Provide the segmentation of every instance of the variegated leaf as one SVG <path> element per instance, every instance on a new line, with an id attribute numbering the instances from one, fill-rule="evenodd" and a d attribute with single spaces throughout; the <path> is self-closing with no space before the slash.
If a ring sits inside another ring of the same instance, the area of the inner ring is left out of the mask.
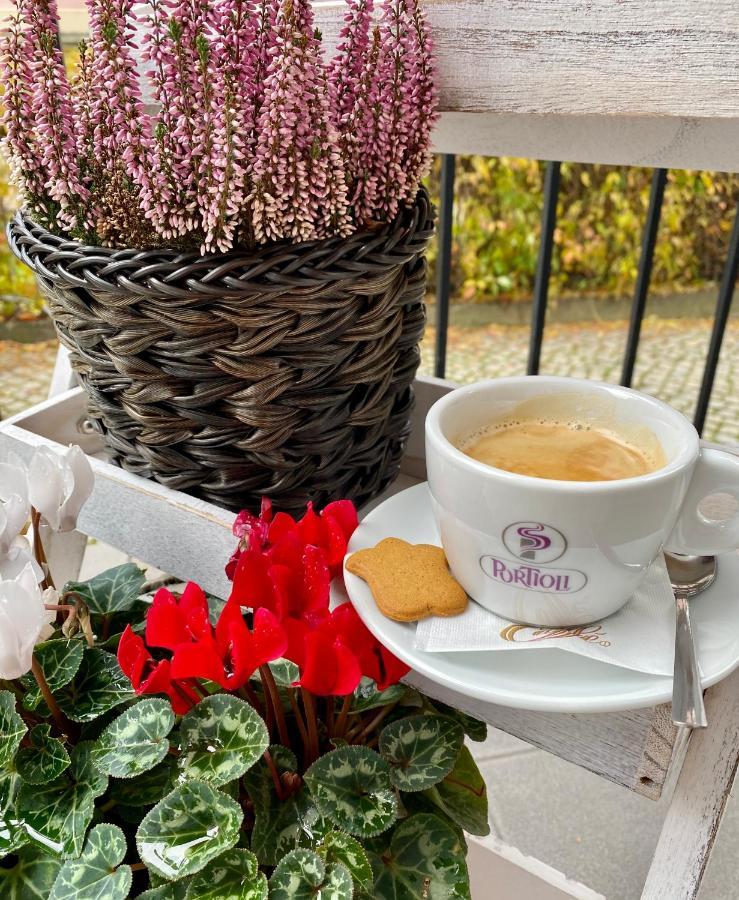
<path id="1" fill-rule="evenodd" d="M 18 817 L 16 809 L 17 797 L 21 782 L 20 777 L 14 773 L 0 774 L 0 859 L 17 850 L 28 842 L 28 837 Z"/>
<path id="2" fill-rule="evenodd" d="M 34 655 L 41 668 L 50 690 L 53 694 L 69 683 L 76 674 L 82 661 L 85 645 L 82 639 L 54 639 L 35 645 Z M 33 675 L 29 673 L 20 678 L 26 690 L 23 700 L 24 707 L 30 710 L 37 709 L 42 700 L 41 692 Z"/>
<path id="3" fill-rule="evenodd" d="M 31 841 L 50 852 L 65 857 L 77 857 L 81 853 L 86 832 L 93 815 L 95 799 L 107 790 L 108 779 L 93 766 L 90 757 L 91 742 L 82 742 L 73 749 L 69 769 L 56 779 L 43 785 L 22 784 L 16 802 L 17 816 Z"/>
<path id="4" fill-rule="evenodd" d="M 401 684 L 392 685 L 383 691 L 379 691 L 374 680 L 364 676 L 355 690 L 351 712 L 355 713 L 364 712 L 376 708 L 398 702 L 406 698 L 413 700 L 416 693 L 413 689 Z"/>
<path id="5" fill-rule="evenodd" d="M 287 854 L 277 865 L 269 883 L 269 892 L 270 900 L 314 900 L 319 897 L 323 900 L 351 900 L 353 893 L 353 882 L 349 872 L 341 863 L 327 866 L 319 855 L 307 849 L 296 849 Z"/>
<path id="6" fill-rule="evenodd" d="M 393 784 L 400 790 L 410 792 L 424 790 L 438 783 L 452 771 L 463 744 L 464 734 L 462 727 L 447 717 L 420 714 L 397 720 L 387 725 L 380 734 L 379 751 L 391 766 L 390 776 Z"/>
<path id="7" fill-rule="evenodd" d="M 267 877 L 259 871 L 259 866 L 256 856 L 246 849 L 235 848 L 223 854 L 207 865 L 203 871 L 193 877 L 186 893 L 186 900 L 266 900 L 268 892 Z"/>
<path id="8" fill-rule="evenodd" d="M 331 751 L 316 761 L 305 774 L 305 781 L 320 812 L 332 821 L 339 829 L 361 837 L 371 837 L 384 831 L 392 825 L 398 814 L 397 798 L 391 783 L 389 766 L 379 755 L 369 748 L 357 746 L 348 746 Z"/>
<path id="9" fill-rule="evenodd" d="M 60 860 L 53 857 L 38 848 L 24 847 L 18 851 L 17 861 L 12 868 L 0 868 L 0 896 L 5 900 L 47 900 L 59 870 L 62 864 Z"/>
<path id="10" fill-rule="evenodd" d="M 183 717 L 180 727 L 180 768 L 185 777 L 197 779 L 219 786 L 240 777 L 252 767 L 269 746 L 269 737 L 265 723 L 248 703 L 231 695 L 217 694 L 203 700 Z"/>
<path id="11" fill-rule="evenodd" d="M 294 663 L 284 658 L 280 658 L 268 663 L 269 668 L 274 678 L 275 682 L 278 686 L 287 688 L 294 684 L 300 677 L 300 672 L 298 666 Z"/>
<path id="12" fill-rule="evenodd" d="M 128 896 L 132 881 L 132 871 L 128 865 L 121 865 L 127 851 L 126 839 L 122 830 L 117 826 L 105 823 L 97 825 L 90 831 L 83 851 L 79 858 L 65 862 L 59 871 L 48 900 L 125 900 Z"/>
<path id="13" fill-rule="evenodd" d="M 64 591 L 77 593 L 93 614 L 106 615 L 127 610 L 133 605 L 140 593 L 145 581 L 144 572 L 133 563 L 126 563 L 103 572 L 86 582 L 70 582 L 65 585 Z"/>
<path id="14" fill-rule="evenodd" d="M 452 771 L 440 782 L 426 792 L 426 796 L 445 812 L 449 817 L 468 833 L 479 835 L 487 835 L 490 830 L 488 819 L 488 802 L 485 782 L 468 748 L 463 746 Z"/>
<path id="15" fill-rule="evenodd" d="M 171 882 L 155 887 L 145 891 L 136 898 L 136 900 L 185 900 L 187 890 L 191 880 L 189 879 L 185 879 L 175 882 Z"/>
<path id="16" fill-rule="evenodd" d="M 115 656 L 107 651 L 96 649 L 86 649 L 77 676 L 59 694 L 57 698 L 62 711 L 73 721 L 84 723 L 91 721 L 118 705 L 132 699 L 135 695 L 129 680 L 122 672 Z"/>
<path id="17" fill-rule="evenodd" d="M 152 806 L 160 800 L 176 786 L 177 780 L 176 765 L 173 757 L 167 756 L 159 765 L 143 773 L 132 780 L 114 780 L 110 786 L 110 798 L 115 801 L 118 807 L 129 807 L 138 809 L 143 806 Z M 139 814 L 137 825 L 140 820 Z"/>
<path id="18" fill-rule="evenodd" d="M 361 844 L 354 838 L 342 832 L 332 831 L 327 833 L 316 849 L 319 854 L 326 860 L 327 864 L 340 863 L 345 866 L 352 876 L 353 880 L 365 891 L 371 891 L 373 879 L 372 869 L 367 856 Z"/>
<path id="19" fill-rule="evenodd" d="M 27 731 L 27 727 L 16 710 L 16 700 L 15 695 L 8 691 L 0 691 L 0 769 L 5 768 L 13 761 L 20 742 Z"/>
<path id="20" fill-rule="evenodd" d="M 41 724 L 34 727 L 29 734 L 31 746 L 21 748 L 18 752 L 16 758 L 16 770 L 23 780 L 32 784 L 43 784 L 53 780 L 62 774 L 70 764 L 70 758 L 64 745 L 60 740 L 52 736 L 50 724 Z"/>
<path id="21" fill-rule="evenodd" d="M 417 900 L 423 896 L 432 900 L 469 900 L 469 879 L 466 863 L 466 848 L 454 831 L 436 816 L 429 814 L 417 814 L 401 821 L 394 830 L 367 842 L 366 848 L 373 870 L 375 884 L 370 896 L 395 900 Z"/>
<path id="22" fill-rule="evenodd" d="M 153 873 L 170 880 L 174 880 L 199 872 L 212 860 L 236 844 L 244 813 L 239 804 L 204 782 L 189 781 L 176 788 L 153 808 L 142 821 L 137 832 L 137 845 L 140 858 Z"/>
<path id="23" fill-rule="evenodd" d="M 487 724 L 483 721 L 477 719 L 462 711 L 449 706 L 437 700 L 431 702 L 428 698 L 424 698 L 427 706 L 432 711 L 447 716 L 460 724 L 466 734 L 472 741 L 479 742 L 483 742 L 487 736 Z"/>
<path id="24" fill-rule="evenodd" d="M 107 726 L 101 734 L 92 751 L 93 762 L 104 773 L 119 778 L 132 778 L 151 769 L 162 761 L 169 751 L 170 746 L 167 736 L 175 724 L 175 717 L 169 702 L 159 698 L 148 698 L 131 707 Z"/>

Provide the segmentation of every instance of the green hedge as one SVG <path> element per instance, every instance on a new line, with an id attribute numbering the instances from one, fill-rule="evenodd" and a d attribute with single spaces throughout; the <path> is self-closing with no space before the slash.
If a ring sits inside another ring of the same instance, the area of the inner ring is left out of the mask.
<path id="1" fill-rule="evenodd" d="M 508 158 L 459 157 L 457 162 L 453 276 L 455 293 L 465 300 L 483 302 L 492 299 L 507 301 L 531 297 L 539 239 L 544 164 L 531 160 Z M 571 294 L 622 296 L 633 292 L 652 175 L 652 169 L 563 163 L 552 269 L 551 293 L 554 297 Z M 673 292 L 691 289 L 720 278 L 727 251 L 729 234 L 739 196 L 739 175 L 673 170 L 669 174 L 655 256 L 652 284 L 655 289 Z M 438 198 L 438 159 L 431 180 L 432 193 Z"/>

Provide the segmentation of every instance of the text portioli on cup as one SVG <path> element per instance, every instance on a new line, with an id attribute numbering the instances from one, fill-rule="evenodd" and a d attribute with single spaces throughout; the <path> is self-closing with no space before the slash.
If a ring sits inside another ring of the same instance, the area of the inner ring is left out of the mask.
<path id="1" fill-rule="evenodd" d="M 487 555 L 480 558 L 480 565 L 484 573 L 491 579 L 507 585 L 517 586 L 526 590 L 550 593 L 573 593 L 582 589 L 587 582 L 587 576 L 581 571 L 546 567 L 540 567 L 533 565 Z"/>

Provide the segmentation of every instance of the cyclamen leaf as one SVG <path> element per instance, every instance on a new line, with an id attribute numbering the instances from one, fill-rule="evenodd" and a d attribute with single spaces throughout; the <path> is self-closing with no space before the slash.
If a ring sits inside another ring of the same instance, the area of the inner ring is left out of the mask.
<path id="1" fill-rule="evenodd" d="M 28 735 L 32 746 L 20 748 L 16 757 L 16 768 L 18 773 L 24 781 L 33 784 L 44 784 L 60 776 L 70 765 L 70 758 L 62 742 L 51 735 L 51 727 L 47 724 L 41 724 L 34 727 Z"/>
<path id="2" fill-rule="evenodd" d="M 374 681 L 364 675 L 354 692 L 354 700 L 351 708 L 352 713 L 364 712 L 376 708 L 399 702 L 407 696 L 412 697 L 416 692 L 402 684 L 392 685 L 382 692 L 378 690 Z"/>
<path id="3" fill-rule="evenodd" d="M 331 751 L 316 761 L 305 774 L 305 781 L 320 812 L 331 820 L 339 829 L 361 837 L 370 837 L 378 834 L 390 827 L 398 816 L 397 798 L 391 783 L 389 766 L 378 754 L 366 747 L 348 746 Z"/>
<path id="4" fill-rule="evenodd" d="M 347 869 L 341 864 L 326 866 L 322 858 L 314 852 L 306 849 L 296 849 L 287 854 L 277 865 L 269 883 L 269 892 L 270 900 L 314 900 L 319 897 L 323 900 L 351 900 L 353 893 L 353 884 L 351 876 Z"/>
<path id="5" fill-rule="evenodd" d="M 192 879 L 185 896 L 186 900 L 266 900 L 268 892 L 267 878 L 260 870 L 256 855 L 245 849 L 235 848 L 218 857 Z"/>
<path id="6" fill-rule="evenodd" d="M 329 863 L 340 863 L 346 867 L 355 882 L 366 891 L 371 891 L 373 880 L 372 868 L 363 847 L 355 838 L 341 832 L 332 831 L 327 833 L 316 849 L 319 854 Z"/>
<path id="7" fill-rule="evenodd" d="M 470 896 L 464 845 L 452 829 L 433 814 L 418 814 L 404 820 L 391 832 L 369 841 L 366 847 L 374 873 L 373 897 L 397 900 L 417 900 L 423 896 L 433 900 L 467 900 Z"/>
<path id="8" fill-rule="evenodd" d="M 176 786 L 176 765 L 174 759 L 168 755 L 159 765 L 132 779 L 114 780 L 110 786 L 110 798 L 115 801 L 118 806 L 136 808 L 138 816 L 136 823 L 140 822 L 141 817 L 137 808 L 144 806 L 152 806 L 160 800 Z"/>
<path id="9" fill-rule="evenodd" d="M 203 700 L 183 717 L 180 727 L 180 747 L 182 754 L 179 760 L 179 766 L 185 777 L 197 779 L 219 786 L 242 776 L 257 762 L 269 745 L 269 736 L 265 723 L 248 703 L 236 697 L 224 694 L 217 694 Z"/>
<path id="10" fill-rule="evenodd" d="M 10 691 L 0 691 L 0 768 L 6 768 L 13 760 L 20 743 L 28 728 L 16 710 L 16 698 Z"/>
<path id="11" fill-rule="evenodd" d="M 0 896 L 5 900 L 42 900 L 48 897 L 61 866 L 61 861 L 36 848 L 24 847 L 18 851 L 18 860 L 12 868 L 0 868 Z"/>
<path id="12" fill-rule="evenodd" d="M 463 829 L 469 833 L 477 835 L 487 835 L 490 830 L 488 819 L 488 805 L 486 785 L 468 748 L 463 746 L 452 772 L 434 787 L 430 788 L 426 795 Z"/>
<path id="13" fill-rule="evenodd" d="M 167 736 L 175 724 L 175 717 L 169 702 L 162 699 L 152 698 L 143 700 L 127 710 L 106 727 L 92 750 L 92 757 L 95 764 L 103 773 L 119 778 L 132 778 L 158 765 L 168 753 L 170 746 Z"/>
<path id="14" fill-rule="evenodd" d="M 85 643 L 79 639 L 53 639 L 36 645 L 34 649 L 34 655 L 41 668 L 50 690 L 53 694 L 69 683 L 77 673 L 83 658 Z M 28 673 L 22 677 L 21 682 L 27 690 L 23 699 L 23 704 L 26 709 L 33 710 L 37 708 L 41 702 L 42 698 L 41 692 L 32 674 Z"/>
<path id="15" fill-rule="evenodd" d="M 190 883 L 190 879 L 184 879 L 176 882 L 170 882 L 150 889 L 137 896 L 136 900 L 185 900 L 187 890 Z"/>
<path id="16" fill-rule="evenodd" d="M 449 706 L 436 700 L 432 703 L 425 698 L 432 711 L 437 711 L 442 715 L 449 717 L 461 725 L 465 733 L 472 741 L 481 742 L 485 740 L 487 736 L 487 724 L 483 721 L 477 719 L 462 711 Z"/>
<path id="17" fill-rule="evenodd" d="M 65 585 L 64 591 L 77 593 L 93 614 L 107 615 L 129 609 L 137 599 L 143 587 L 145 580 L 144 572 L 134 564 L 128 563 L 105 571 L 86 582 L 70 582 Z"/>
<path id="18" fill-rule="evenodd" d="M 295 683 L 300 677 L 300 670 L 296 664 L 284 658 L 280 658 L 268 663 L 276 684 L 280 687 L 289 687 Z"/>
<path id="19" fill-rule="evenodd" d="M 79 858 L 65 862 L 59 871 L 48 900 L 124 900 L 128 896 L 132 881 L 132 871 L 128 865 L 121 865 L 127 850 L 125 835 L 119 827 L 109 824 L 99 824 L 90 831 L 83 851 Z"/>
<path id="20" fill-rule="evenodd" d="M 70 768 L 57 779 L 42 785 L 23 784 L 18 793 L 16 804 L 18 818 L 31 841 L 52 853 L 66 857 L 77 857 L 81 853 L 86 832 L 93 816 L 95 798 L 106 792 L 108 779 L 93 766 L 90 759 L 90 742 L 81 742 L 72 751 Z"/>
<path id="21" fill-rule="evenodd" d="M 141 822 L 136 837 L 139 856 L 151 871 L 164 878 L 174 880 L 193 874 L 203 869 L 210 861 L 235 845 L 239 837 L 239 831 L 243 818 L 243 810 L 235 801 L 203 782 L 191 781 L 179 786 L 155 806 Z"/>
<path id="22" fill-rule="evenodd" d="M 71 720 L 82 723 L 92 721 L 114 707 L 132 699 L 135 695 L 129 680 L 122 672 L 115 655 L 99 649 L 88 649 L 84 654 L 79 670 L 73 681 L 66 686 L 57 698 L 61 709 Z"/>
<path id="23" fill-rule="evenodd" d="M 385 727 L 380 735 L 379 752 L 390 763 L 391 769 L 390 775 L 392 783 L 400 790 L 410 792 L 424 790 L 438 783 L 452 771 L 463 744 L 464 734 L 462 727 L 447 717 L 419 714 L 395 721 Z"/>
<path id="24" fill-rule="evenodd" d="M 28 842 L 28 837 L 19 820 L 16 810 L 17 795 L 22 781 L 18 775 L 9 773 L 0 776 L 0 859 L 17 850 Z"/>

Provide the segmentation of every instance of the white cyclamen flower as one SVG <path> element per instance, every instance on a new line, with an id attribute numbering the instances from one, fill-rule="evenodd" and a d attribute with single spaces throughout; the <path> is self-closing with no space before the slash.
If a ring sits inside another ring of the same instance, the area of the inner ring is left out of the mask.
<path id="1" fill-rule="evenodd" d="M 14 540 L 28 520 L 30 511 L 27 475 L 20 460 L 14 458 L 6 462 L 0 464 L 0 556 L 7 554 Z"/>
<path id="2" fill-rule="evenodd" d="M 51 623 L 55 617 L 55 613 L 45 609 L 44 598 L 31 565 L 27 565 L 16 579 L 0 581 L 0 679 L 17 679 L 31 669 L 33 648 L 37 641 L 45 639 L 51 632 Z"/>
<path id="3" fill-rule="evenodd" d="M 29 492 L 30 502 L 54 532 L 70 531 L 75 528 L 80 510 L 92 492 L 94 481 L 94 476 L 88 459 L 79 447 L 74 444 L 60 454 L 44 446 L 37 449 L 31 461 L 28 472 Z"/>
<path id="4" fill-rule="evenodd" d="M 45 576 L 42 569 L 33 556 L 29 542 L 24 536 L 17 536 L 5 555 L 0 555 L 0 581 L 15 579 L 27 565 L 31 565 L 39 583 L 43 581 Z"/>

